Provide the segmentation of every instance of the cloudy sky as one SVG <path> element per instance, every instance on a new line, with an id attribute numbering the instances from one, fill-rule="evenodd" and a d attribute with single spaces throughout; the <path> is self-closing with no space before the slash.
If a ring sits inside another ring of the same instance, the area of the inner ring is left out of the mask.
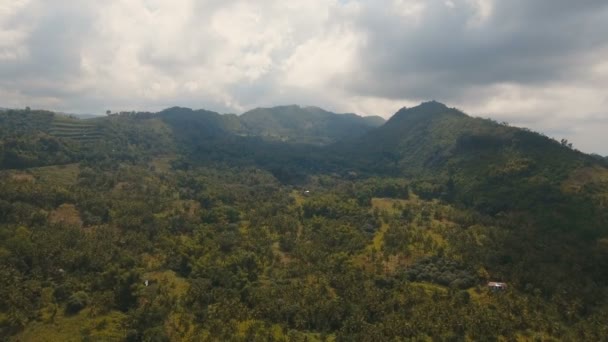
<path id="1" fill-rule="evenodd" d="M 488 117 L 537 130 L 557 138 L 567 138 L 583 151 L 608 154 L 608 0 L 263 0 L 257 1 L 235 0 L 0 0 L 0 107 L 29 107 L 79 113 L 101 113 L 110 110 L 158 110 L 175 105 L 237 113 L 256 107 L 288 104 L 317 105 L 333 111 L 389 116 L 400 108 L 433 98 L 475 116 Z"/>

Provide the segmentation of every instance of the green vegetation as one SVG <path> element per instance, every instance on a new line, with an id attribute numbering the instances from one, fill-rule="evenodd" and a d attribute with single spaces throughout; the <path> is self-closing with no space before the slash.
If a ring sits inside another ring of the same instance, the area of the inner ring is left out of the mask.
<path id="1" fill-rule="evenodd" d="M 103 126 L 99 126 L 95 125 L 91 122 L 56 115 L 51 125 L 49 133 L 54 136 L 58 137 L 71 139 L 82 142 L 94 142 L 103 138 Z"/>
<path id="2" fill-rule="evenodd" d="M 354 114 L 335 114 L 316 107 L 301 107 L 293 105 L 270 108 L 258 108 L 245 113 L 241 116 L 241 120 L 249 135 L 258 136 L 273 140 L 315 144 L 316 145 L 323 145 L 347 138 L 352 138 L 362 135 L 371 128 L 381 126 L 385 121 L 379 117 L 360 117 Z"/>
<path id="3" fill-rule="evenodd" d="M 435 102 L 401 110 L 382 127 L 357 130 L 362 120 L 348 116 L 337 119 L 319 109 L 292 107 L 248 113 L 246 118 L 174 107 L 159 113 L 125 113 L 82 121 L 51 113 L 8 110 L 0 114 L 0 337 L 10 341 L 201 341 L 232 340 L 242 341 L 495 340 L 601 340 L 608 335 L 608 170 L 604 160 L 575 151 L 571 147 L 529 131 L 474 118 Z M 506 291 L 488 291 L 487 281 L 503 281 L 509 285 Z M 319 124 L 305 131 L 308 120 Z M 311 116 L 300 117 L 299 111 L 309 111 Z"/>

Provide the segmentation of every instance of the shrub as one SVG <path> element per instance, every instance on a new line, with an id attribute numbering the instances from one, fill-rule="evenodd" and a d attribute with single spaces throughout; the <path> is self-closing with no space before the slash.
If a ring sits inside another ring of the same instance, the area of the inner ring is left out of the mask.
<path id="1" fill-rule="evenodd" d="M 70 296 L 67 302 L 66 309 L 66 314 L 75 314 L 82 310 L 88 303 L 89 298 L 87 294 L 83 291 L 78 291 Z"/>

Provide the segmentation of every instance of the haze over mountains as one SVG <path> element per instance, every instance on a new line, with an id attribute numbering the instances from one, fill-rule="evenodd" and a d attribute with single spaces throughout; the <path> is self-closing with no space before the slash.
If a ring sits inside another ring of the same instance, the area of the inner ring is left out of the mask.
<path id="1" fill-rule="evenodd" d="M 244 125 L 254 135 L 273 137 L 279 138 L 283 137 L 288 140 L 293 140 L 292 136 L 301 135 L 300 141 L 305 143 L 307 134 L 313 143 L 315 138 L 326 136 L 326 140 L 316 142 L 323 144 L 363 134 L 371 128 L 381 126 L 385 120 L 377 116 L 360 117 L 354 114 L 343 114 L 337 115 L 317 107 L 282 106 L 271 108 L 259 108 L 244 113 L 240 118 Z"/>
<path id="2" fill-rule="evenodd" d="M 372 128 L 382 125 L 385 121 L 380 117 L 363 117 L 353 114 L 335 114 L 316 107 L 301 107 L 296 105 L 267 108 L 259 108 L 246 112 L 239 116 L 232 114 L 220 114 L 204 110 L 195 111 L 185 108 L 176 107 L 167 109 L 158 114 L 165 120 L 176 124 L 180 122 L 199 122 L 202 130 L 211 134 L 222 131 L 243 136 L 258 136 L 268 140 L 285 141 L 296 143 L 307 143 L 319 145 L 323 145 L 343 139 L 360 135 Z"/>
<path id="3" fill-rule="evenodd" d="M 398 337 L 483 340 L 524 338 L 597 340 L 604 336 L 608 305 L 608 160 L 574 150 L 569 144 L 523 128 L 469 116 L 458 110 L 433 101 L 400 110 L 388 120 L 329 112 L 316 107 L 286 106 L 254 109 L 240 116 L 176 107 L 156 113 L 130 112 L 83 120 L 40 110 L 7 110 L 0 113 L 0 275 L 0 334 L 18 340 L 86 338 L 106 340 L 202 340 L 206 338 L 225 340 L 390 340 Z M 509 290 L 497 293 L 486 288 L 487 281 L 506 281 Z"/>

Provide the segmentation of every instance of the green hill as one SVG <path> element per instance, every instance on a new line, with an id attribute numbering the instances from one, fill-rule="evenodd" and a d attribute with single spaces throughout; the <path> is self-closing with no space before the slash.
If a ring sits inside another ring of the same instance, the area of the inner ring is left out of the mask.
<path id="1" fill-rule="evenodd" d="M 95 122 L 89 122 L 79 119 L 73 119 L 66 116 L 55 115 L 49 131 L 51 135 L 62 138 L 67 138 L 83 142 L 95 142 L 104 138 L 103 126 L 95 125 Z"/>
<path id="2" fill-rule="evenodd" d="M 458 110 L 436 102 L 428 102 L 413 108 L 400 110 L 383 126 L 371 131 L 354 143 L 342 148 L 369 159 L 371 165 L 383 160 L 390 164 L 396 171 L 413 174 L 421 172 L 440 172 L 450 168 L 465 168 L 482 160 L 482 165 L 489 165 L 506 158 L 508 153 L 517 154 L 530 158 L 549 168 L 553 168 L 562 162 L 568 164 L 590 161 L 589 157 L 574 151 L 549 138 L 528 130 L 504 125 L 490 120 L 470 117 Z M 382 169 L 387 165 L 381 164 Z"/>
<path id="3" fill-rule="evenodd" d="M 246 128 L 250 135 L 263 137 L 273 140 L 323 145 L 343 139 L 356 137 L 370 130 L 370 128 L 377 127 L 383 124 L 384 120 L 379 117 L 361 117 L 354 114 L 337 114 L 329 112 L 317 107 L 302 107 L 294 105 L 269 108 L 258 108 L 247 112 L 240 116 L 240 120 Z"/>
<path id="4" fill-rule="evenodd" d="M 443 183 L 440 188 L 445 192 L 449 186 L 449 196 L 456 196 L 462 201 L 486 212 L 495 213 L 507 208 L 520 207 L 525 208 L 535 201 L 545 202 L 539 196 L 548 188 L 559 190 L 560 186 L 575 170 L 593 165 L 606 165 L 595 158 L 572 149 L 564 144 L 537 133 L 528 130 L 500 124 L 491 120 L 470 117 L 458 110 L 436 102 L 428 102 L 413 108 L 400 110 L 384 125 L 372 131 L 353 143 L 335 145 L 335 154 L 342 154 L 346 160 L 358 162 L 361 168 L 380 173 L 420 178 L 431 178 Z"/>

